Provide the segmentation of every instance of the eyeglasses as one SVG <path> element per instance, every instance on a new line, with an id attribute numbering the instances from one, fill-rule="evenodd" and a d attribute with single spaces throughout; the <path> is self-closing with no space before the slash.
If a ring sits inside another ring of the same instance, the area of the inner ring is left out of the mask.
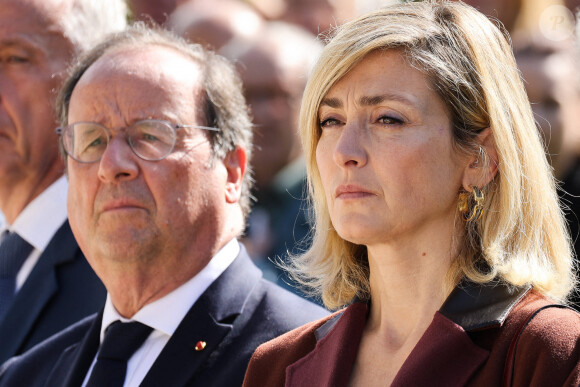
<path id="1" fill-rule="evenodd" d="M 165 120 L 150 119 L 138 121 L 125 129 L 127 142 L 134 153 L 143 160 L 156 161 L 164 159 L 173 151 L 177 138 L 176 130 L 183 128 L 195 128 L 204 130 L 219 131 L 220 129 L 212 127 L 193 125 L 174 124 Z M 67 154 L 76 161 L 83 163 L 95 163 L 101 159 L 111 138 L 109 129 L 100 124 L 92 122 L 78 122 L 67 126 L 56 128 L 57 134 L 61 136 L 64 149 Z"/>

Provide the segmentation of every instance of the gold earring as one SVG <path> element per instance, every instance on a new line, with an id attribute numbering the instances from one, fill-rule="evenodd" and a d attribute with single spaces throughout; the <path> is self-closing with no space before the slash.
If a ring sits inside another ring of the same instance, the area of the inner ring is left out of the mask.
<path id="1" fill-rule="evenodd" d="M 459 195 L 459 199 L 458 208 L 463 215 L 464 220 L 468 222 L 471 221 L 475 221 L 481 218 L 484 210 L 483 206 L 484 196 L 481 190 L 477 186 L 472 186 L 473 190 L 473 199 L 475 202 L 475 204 L 471 211 L 470 215 L 467 215 L 469 211 L 470 195 L 468 192 L 464 192 Z"/>

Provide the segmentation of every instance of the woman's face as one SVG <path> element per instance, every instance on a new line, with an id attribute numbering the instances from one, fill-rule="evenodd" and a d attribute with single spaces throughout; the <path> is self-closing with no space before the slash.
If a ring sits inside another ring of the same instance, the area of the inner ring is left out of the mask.
<path id="1" fill-rule="evenodd" d="M 452 232 L 458 197 L 464 171 L 467 167 L 468 158 L 457 153 L 452 145 L 451 125 L 445 104 L 430 86 L 428 79 L 419 71 L 409 66 L 398 50 L 372 52 L 330 89 L 322 101 L 318 113 L 322 133 L 315 152 L 333 226 L 341 237 L 353 243 L 367 245 L 406 242 L 413 238 Z"/>

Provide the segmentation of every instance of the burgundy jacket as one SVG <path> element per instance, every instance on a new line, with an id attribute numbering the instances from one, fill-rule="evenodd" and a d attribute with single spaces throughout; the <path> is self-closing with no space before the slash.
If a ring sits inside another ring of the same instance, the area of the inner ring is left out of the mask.
<path id="1" fill-rule="evenodd" d="M 500 283 L 484 285 L 463 282 L 452 292 L 396 375 L 393 386 L 580 386 L 580 314 L 562 305 L 555 305 L 546 298 L 527 288 L 514 288 Z M 244 387 L 301 386 L 327 386 L 338 387 L 347 386 L 367 316 L 367 304 L 358 302 L 330 316 L 298 328 L 260 346 L 251 359 L 244 381 Z"/>

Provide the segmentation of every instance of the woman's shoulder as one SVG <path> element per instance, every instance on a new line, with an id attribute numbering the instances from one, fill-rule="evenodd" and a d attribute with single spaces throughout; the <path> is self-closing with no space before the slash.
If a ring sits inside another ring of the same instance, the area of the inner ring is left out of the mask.
<path id="1" fill-rule="evenodd" d="M 306 324 L 269 341 L 259 346 L 252 357 L 252 361 L 260 361 L 264 359 L 271 361 L 273 356 L 279 357 L 283 355 L 290 357 L 298 356 L 297 358 L 302 357 L 313 349 L 317 341 L 315 335 L 316 330 L 332 319 L 336 318 L 342 314 L 343 310 L 340 310 L 325 317 Z"/>
<path id="2" fill-rule="evenodd" d="M 576 386 L 580 384 L 580 314 L 568 307 L 554 303 L 548 299 L 532 291 L 521 307 L 514 311 L 519 324 L 511 343 L 513 355 L 506 360 L 512 364 L 514 385 L 525 385 L 536 384 L 541 386 L 543 382 L 553 385 L 572 385 Z"/>
<path id="3" fill-rule="evenodd" d="M 517 321 L 520 325 L 521 339 L 535 337 L 556 342 L 561 341 L 578 340 L 580 336 L 580 313 L 569 307 L 553 301 L 537 292 L 532 290 L 524 298 L 514 309 L 509 317 Z"/>
<path id="4" fill-rule="evenodd" d="M 269 341 L 259 346 L 254 353 L 250 361 L 244 382 L 244 386 L 283 386 L 284 384 L 286 367 L 303 357 L 313 350 L 317 342 L 316 335 L 316 331 L 327 322 L 340 316 L 344 310 L 340 310 L 325 317 L 306 324 Z"/>

